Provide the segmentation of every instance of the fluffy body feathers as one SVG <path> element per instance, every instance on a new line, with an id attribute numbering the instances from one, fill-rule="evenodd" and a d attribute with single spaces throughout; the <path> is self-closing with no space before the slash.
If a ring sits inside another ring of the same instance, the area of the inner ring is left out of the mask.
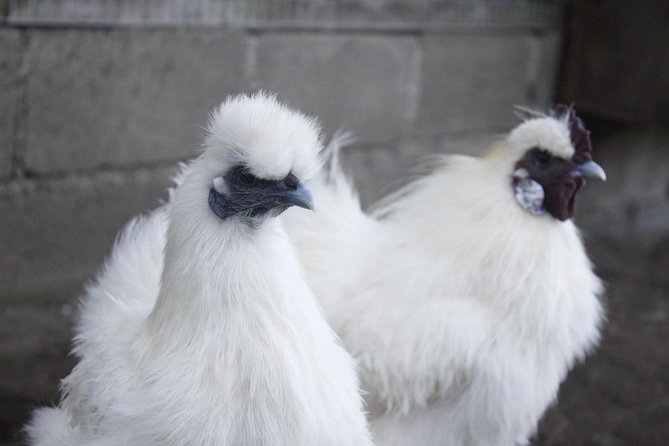
<path id="1" fill-rule="evenodd" d="M 276 212 L 262 209 L 223 219 L 214 214 L 206 202 L 214 181 L 238 163 L 266 183 L 287 177 L 291 172 L 306 180 L 318 170 L 318 133 L 314 121 L 277 103 L 273 97 L 261 94 L 231 98 L 212 115 L 205 151 L 184 170 L 168 204 L 131 222 L 121 234 L 106 265 L 85 294 L 73 349 L 80 362 L 63 383 L 63 400 L 59 408 L 38 410 L 27 429 L 30 445 L 142 445 L 332 445 L 371 445 L 361 405 L 353 363 L 323 318 L 311 292 L 302 279 L 300 268 Z"/>
<path id="2" fill-rule="evenodd" d="M 352 185 L 335 166 L 329 177 L 320 178 L 310 186 L 319 205 L 314 220 L 290 211 L 283 217 L 306 270 L 309 283 L 323 306 L 327 319 L 360 364 L 363 388 L 366 392 L 374 441 L 381 446 L 489 445 L 494 446 L 526 444 L 546 408 L 556 399 L 558 388 L 570 368 L 597 344 L 603 312 L 599 299 L 603 286 L 593 272 L 576 228 L 570 220 L 562 222 L 548 214 L 534 215 L 517 203 L 511 181 L 517 162 L 526 150 L 539 145 L 559 157 L 570 158 L 574 153 L 566 118 L 543 116 L 526 121 L 482 158 L 443 156 L 432 172 L 385 199 L 369 214 L 363 213 Z"/>

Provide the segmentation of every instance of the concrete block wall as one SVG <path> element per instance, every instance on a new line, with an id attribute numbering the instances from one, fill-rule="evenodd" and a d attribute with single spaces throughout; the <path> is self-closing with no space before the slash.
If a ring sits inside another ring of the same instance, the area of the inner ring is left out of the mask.
<path id="1" fill-rule="evenodd" d="M 211 109 L 229 94 L 262 88 L 279 93 L 279 98 L 322 119 L 327 136 L 342 127 L 357 135 L 357 143 L 346 152 L 345 161 L 357 175 L 363 200 L 368 204 L 397 182 L 423 154 L 439 152 L 482 153 L 497 135 L 505 132 L 515 121 L 511 104 L 545 107 L 551 97 L 560 45 L 559 30 L 441 34 L 387 32 L 229 31 L 217 29 L 122 29 L 0 28 L 3 119 L 0 125 L 0 213 L 5 216 L 0 224 L 0 301 L 49 298 L 90 276 L 101 262 L 120 226 L 132 215 L 155 206 L 164 193 L 176 161 L 195 155 L 202 140 L 201 129 Z"/>
<path id="2" fill-rule="evenodd" d="M 0 66 L 0 110 L 2 110 L 2 118 L 0 122 L 0 181 L 9 178 L 12 172 L 12 162 L 16 131 L 15 130 L 17 111 L 20 92 L 19 83 L 22 52 L 22 44 L 19 31 L 0 29 Z"/>
<path id="3" fill-rule="evenodd" d="M 25 143 L 20 154 L 27 170 L 39 175 L 95 169 L 101 166 L 118 167 L 173 159 L 191 155 L 199 142 L 197 123 L 206 120 L 208 110 L 225 94 L 247 88 L 245 80 L 245 63 L 248 41 L 244 36 L 215 30 L 205 32 L 172 30 L 162 31 L 125 30 L 119 31 L 58 30 L 35 30 L 30 33 L 27 54 L 30 71 L 26 84 L 26 122 Z"/>
<path id="4" fill-rule="evenodd" d="M 668 129 L 641 130 L 637 129 L 614 133 L 602 139 L 595 148 L 598 162 L 605 168 L 608 178 L 607 183 L 589 182 L 577 204 L 577 221 L 581 227 L 598 236 L 635 243 L 646 249 L 650 249 L 669 235 L 669 133 Z"/>

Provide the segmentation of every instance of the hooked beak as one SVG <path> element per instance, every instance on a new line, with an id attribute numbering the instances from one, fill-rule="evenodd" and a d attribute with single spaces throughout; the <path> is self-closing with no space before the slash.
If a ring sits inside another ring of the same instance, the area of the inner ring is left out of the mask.
<path id="1" fill-rule="evenodd" d="M 301 184 L 300 184 L 294 189 L 277 192 L 272 195 L 277 204 L 287 207 L 296 206 L 307 209 L 312 210 L 314 209 L 314 203 L 313 198 L 308 189 Z"/>
<path id="2" fill-rule="evenodd" d="M 592 177 L 601 179 L 602 181 L 606 181 L 606 174 L 604 170 L 600 165 L 593 161 L 588 161 L 581 164 L 577 165 L 572 173 L 572 176 L 577 177 L 583 177 L 590 178 Z"/>

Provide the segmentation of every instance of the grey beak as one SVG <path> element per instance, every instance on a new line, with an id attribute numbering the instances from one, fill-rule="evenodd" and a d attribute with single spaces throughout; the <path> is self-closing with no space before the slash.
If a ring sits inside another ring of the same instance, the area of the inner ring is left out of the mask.
<path id="1" fill-rule="evenodd" d="M 314 202 L 311 193 L 301 183 L 296 189 L 279 192 L 273 195 L 274 198 L 278 204 L 288 207 L 289 206 L 296 206 L 307 209 L 312 210 L 314 209 Z"/>
<path id="2" fill-rule="evenodd" d="M 588 178 L 592 177 L 601 179 L 602 181 L 606 181 L 606 174 L 604 170 L 600 165 L 593 161 L 587 161 L 587 162 L 577 165 L 573 173 L 574 176 L 580 176 Z"/>

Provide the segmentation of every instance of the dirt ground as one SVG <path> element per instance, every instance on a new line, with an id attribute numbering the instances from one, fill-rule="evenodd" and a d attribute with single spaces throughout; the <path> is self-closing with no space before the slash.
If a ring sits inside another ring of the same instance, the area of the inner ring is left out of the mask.
<path id="1" fill-rule="evenodd" d="M 539 431 L 532 444 L 536 446 L 663 446 L 669 444 L 669 285 L 669 236 L 648 249 L 643 249 L 630 242 L 626 243 L 602 240 L 588 243 L 590 252 L 601 277 L 609 284 L 606 302 L 608 314 L 603 343 L 597 352 L 571 372 L 561 389 L 557 405 L 548 412 L 540 424 Z M 68 373 L 73 364 L 72 358 L 67 356 L 69 341 L 68 329 L 72 319 L 70 306 L 45 305 L 43 314 L 36 314 L 18 306 L 4 313 L 0 333 L 3 341 L 0 347 L 0 446 L 20 445 L 20 428 L 26 421 L 32 408 L 57 400 L 57 381 Z M 6 339 L 21 339 L 21 343 L 12 343 Z"/>
<path id="2" fill-rule="evenodd" d="M 605 327 L 603 343 L 596 353 L 572 371 L 561 387 L 558 404 L 548 412 L 541 423 L 538 435 L 533 444 L 545 446 L 578 446 L 582 445 L 621 446 L 662 446 L 669 443 L 669 238 L 668 236 L 646 251 L 631 243 L 625 244 L 604 241 L 589 244 L 589 252 L 598 269 L 600 275 L 607 283 L 608 322 Z"/>

